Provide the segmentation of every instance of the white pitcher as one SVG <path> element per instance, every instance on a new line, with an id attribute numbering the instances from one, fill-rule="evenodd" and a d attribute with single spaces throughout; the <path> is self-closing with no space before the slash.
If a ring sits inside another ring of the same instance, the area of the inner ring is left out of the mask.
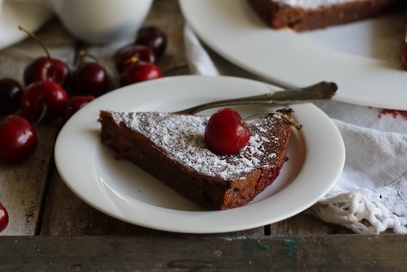
<path id="1" fill-rule="evenodd" d="M 126 39 L 134 35 L 144 22 L 147 15 L 151 7 L 153 0 L 4 0 L 7 1 L 25 1 L 42 2 L 49 6 L 59 18 L 68 31 L 77 38 L 83 41 L 94 44 L 103 44 L 110 43 Z"/>

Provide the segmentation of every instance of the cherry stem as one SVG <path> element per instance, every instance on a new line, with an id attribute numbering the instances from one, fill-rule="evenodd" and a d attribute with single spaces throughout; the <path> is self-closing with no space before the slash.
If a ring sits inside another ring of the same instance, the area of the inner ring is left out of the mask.
<path id="1" fill-rule="evenodd" d="M 47 104 L 44 103 L 42 106 L 42 108 L 41 115 L 40 115 L 38 120 L 33 124 L 33 126 L 37 126 L 43 119 L 46 113 L 48 108 Z"/>
<path id="2" fill-rule="evenodd" d="M 132 58 L 127 59 L 124 63 L 126 65 L 138 62 L 139 60 L 140 59 L 134 56 L 130 57 Z"/>
<path id="3" fill-rule="evenodd" d="M 90 54 L 84 50 L 80 50 L 79 54 L 81 58 L 88 57 L 95 61 L 95 62 L 99 62 L 98 58 L 95 56 L 91 54 Z"/>
<path id="4" fill-rule="evenodd" d="M 302 128 L 302 124 L 296 122 L 292 119 L 286 115 L 280 112 L 276 111 L 272 111 L 270 112 L 263 112 L 265 113 L 256 114 L 240 120 L 240 123 L 243 123 L 249 120 L 260 117 L 264 118 L 270 115 L 274 115 L 272 114 L 278 115 L 282 117 L 291 123 L 291 125 L 295 127 L 298 131 L 299 130 Z"/>
<path id="5" fill-rule="evenodd" d="M 19 24 L 18 28 L 23 31 L 27 33 L 27 34 L 33 38 L 41 45 L 44 50 L 46 54 L 48 59 L 49 59 L 51 67 L 51 75 L 54 79 L 55 77 L 55 70 L 54 65 L 49 52 L 48 50 L 41 40 L 33 33 L 25 29 L 21 26 Z"/>

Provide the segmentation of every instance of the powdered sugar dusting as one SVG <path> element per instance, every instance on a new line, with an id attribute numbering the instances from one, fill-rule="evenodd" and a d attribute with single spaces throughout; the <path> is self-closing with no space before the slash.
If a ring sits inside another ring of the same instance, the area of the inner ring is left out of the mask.
<path id="1" fill-rule="evenodd" d="M 260 162 L 265 158 L 275 159 L 277 154 L 266 152 L 265 146 L 272 144 L 279 145 L 279 139 L 270 132 L 273 122 L 259 122 L 258 120 L 248 121 L 247 123 L 252 132 L 248 145 L 237 154 L 228 156 L 223 156 L 215 154 L 206 148 L 204 138 L 204 133 L 206 124 L 209 118 L 208 116 L 182 116 L 156 112 L 111 112 L 116 123 L 124 122 L 126 126 L 142 134 L 167 153 L 169 157 L 181 163 L 191 169 L 199 172 L 208 176 L 218 177 L 228 180 L 239 178 L 239 176 L 244 175 L 253 171 L 260 166 Z M 278 119 L 281 117 L 277 116 L 269 119 Z"/>

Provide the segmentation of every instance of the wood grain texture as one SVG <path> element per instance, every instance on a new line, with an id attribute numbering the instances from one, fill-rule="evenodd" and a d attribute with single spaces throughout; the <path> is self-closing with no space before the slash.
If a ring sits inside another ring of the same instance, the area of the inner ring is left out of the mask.
<path id="1" fill-rule="evenodd" d="M 313 236 L 251 237 L 226 238 L 186 236 L 182 237 L 158 236 L 152 236 L 139 237 L 133 236 L 105 236 L 53 237 L 36 236 L 32 237 L 0 237 L 0 267 L 5 271 L 132 271 L 317 271 L 407 271 L 405 259 L 407 252 L 407 242 L 406 237 L 399 237 L 392 235 L 370 236 L 347 235 Z"/>
<path id="2" fill-rule="evenodd" d="M 47 180 L 49 169 L 54 167 L 52 163 L 53 149 L 53 143 L 55 139 L 57 130 L 56 127 L 48 126 L 40 126 L 35 128 L 39 141 L 38 147 L 34 155 L 27 161 L 20 165 L 14 166 L 0 165 L 0 198 L 1 202 L 6 208 L 9 214 L 10 221 L 8 227 L 0 235 L 32 235 L 36 234 L 37 227 L 39 223 L 39 217 L 41 212 L 41 208 L 47 184 Z"/>

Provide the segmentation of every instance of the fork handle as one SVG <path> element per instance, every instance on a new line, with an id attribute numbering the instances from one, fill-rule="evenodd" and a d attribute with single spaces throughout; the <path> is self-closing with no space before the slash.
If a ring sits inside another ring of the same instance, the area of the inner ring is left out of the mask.
<path id="1" fill-rule="evenodd" d="M 178 114 L 192 114 L 210 108 L 233 105 L 254 104 L 280 104 L 282 105 L 287 104 L 306 103 L 315 101 L 328 100 L 334 96 L 338 88 L 336 83 L 323 81 L 316 84 L 304 88 L 288 89 L 281 91 L 271 92 L 266 94 L 246 97 L 233 99 L 221 100 L 202 104 L 180 111 L 173 113 Z"/>

